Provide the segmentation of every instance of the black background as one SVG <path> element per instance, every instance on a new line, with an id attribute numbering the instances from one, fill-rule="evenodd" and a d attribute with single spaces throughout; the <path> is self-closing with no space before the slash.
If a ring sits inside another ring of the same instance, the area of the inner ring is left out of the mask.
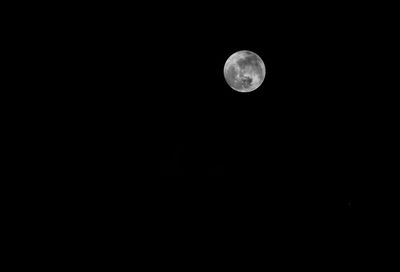
<path id="1" fill-rule="evenodd" d="M 267 5 L 238 11 L 235 5 L 217 6 L 167 3 L 151 7 L 101 5 L 64 8 L 51 14 L 54 18 L 44 20 L 43 27 L 33 28 L 35 34 L 28 40 L 48 56 L 43 69 L 35 67 L 43 76 L 35 79 L 46 91 L 34 93 L 47 104 L 43 114 L 48 121 L 45 125 L 49 132 L 44 138 L 50 150 L 46 155 L 48 175 L 66 177 L 65 190 L 73 192 L 89 211 L 82 211 L 83 217 L 90 213 L 96 218 L 107 216 L 123 221 L 126 213 L 137 215 L 144 227 L 155 231 L 160 224 L 169 230 L 185 221 L 185 232 L 200 226 L 219 226 L 219 233 L 225 233 L 225 227 L 243 225 L 265 227 L 267 213 L 271 216 L 272 230 L 289 229 L 294 224 L 325 217 L 327 225 L 337 223 L 345 230 L 348 222 L 335 221 L 332 211 L 339 207 L 338 215 L 349 214 L 350 207 L 357 207 L 356 194 L 358 184 L 377 174 L 372 162 L 376 146 L 369 145 L 376 134 L 374 126 L 379 100 L 374 99 L 377 88 L 375 58 L 377 31 L 369 13 L 362 13 L 359 7 L 300 5 Z M 223 70 L 227 57 L 240 50 L 249 50 L 258 54 L 265 63 L 267 75 L 260 88 L 250 93 L 239 93 L 230 88 L 224 79 Z M 42 64 L 41 54 L 35 54 Z"/>
<path id="2" fill-rule="evenodd" d="M 164 178 L 179 177 L 191 183 L 193 203 L 204 194 L 233 185 L 238 190 L 275 192 L 276 200 L 285 199 L 286 207 L 324 207 L 337 205 L 347 208 L 356 183 L 368 170 L 372 151 L 368 146 L 368 139 L 373 133 L 369 127 L 375 114 L 371 103 L 375 89 L 373 64 L 374 58 L 369 53 L 373 44 L 370 21 L 364 20 L 356 8 L 317 7 L 313 5 L 284 7 L 279 5 L 261 6 L 256 10 L 241 13 L 233 8 L 185 7 L 178 5 L 175 12 L 157 12 L 133 19 L 129 16 L 108 32 L 104 44 L 110 46 L 110 66 L 105 70 L 112 79 L 102 98 L 114 117 L 110 122 L 116 139 L 115 146 L 110 152 L 117 155 L 115 168 L 125 174 L 132 175 L 133 154 L 139 154 L 149 176 L 155 174 Z M 244 94 L 233 91 L 226 83 L 223 74 L 224 63 L 231 54 L 240 50 L 249 50 L 258 54 L 266 64 L 267 76 L 262 86 L 252 93 Z M 180 200 L 186 190 L 161 187 Z M 160 195 L 166 194 L 160 189 Z"/>
<path id="3" fill-rule="evenodd" d="M 85 261 L 90 265 L 111 262 L 112 266 L 143 261 L 147 266 L 208 266 L 211 261 L 248 269 L 249 265 L 283 265 L 315 263 L 319 255 L 333 256 L 325 263 L 336 264 L 342 259 L 353 259 L 359 248 L 370 243 L 377 224 L 387 227 L 384 209 L 386 193 L 379 196 L 379 187 L 392 181 L 388 167 L 394 166 L 396 154 L 389 141 L 396 126 L 390 119 L 396 106 L 390 107 L 389 94 L 398 90 L 385 84 L 385 78 L 396 70 L 386 69 L 381 60 L 392 60 L 384 37 L 395 37 L 386 24 L 395 25 L 374 6 L 334 3 L 226 4 L 168 3 L 94 3 L 17 4 L 16 15 L 7 21 L 7 27 L 18 26 L 9 41 L 15 50 L 4 52 L 16 60 L 10 70 L 23 72 L 16 76 L 11 93 L 18 98 L 6 117 L 13 127 L 3 134 L 12 135 L 13 141 L 3 143 L 13 151 L 8 160 L 12 181 L 8 183 L 16 187 L 15 196 L 7 190 L 6 210 L 13 218 L 8 224 L 16 232 L 14 246 L 31 254 L 37 253 L 62 265 Z M 258 54 L 265 63 L 267 75 L 260 88 L 248 94 L 233 91 L 224 80 L 223 70 L 227 57 L 240 50 L 249 50 Z M 39 247 L 48 248 L 51 254 L 39 252 Z M 333 254 L 325 254 L 327 246 Z M 299 262 L 291 256 L 301 256 Z"/>
<path id="4" fill-rule="evenodd" d="M 162 71 L 168 83 L 160 85 L 153 97 L 158 102 L 156 122 L 160 125 L 158 133 L 161 144 L 160 156 L 161 174 L 181 174 L 189 177 L 208 176 L 226 176 L 239 177 L 249 180 L 280 178 L 305 182 L 343 180 L 361 170 L 363 155 L 366 151 L 365 147 L 366 123 L 369 117 L 367 111 L 371 85 L 366 88 L 365 83 L 370 72 L 365 70 L 368 38 L 365 34 L 368 30 L 358 25 L 358 19 L 350 8 L 340 12 L 340 20 L 336 16 L 338 10 L 322 6 L 320 11 L 302 6 L 294 7 L 265 6 L 248 14 L 238 14 L 236 18 L 229 15 L 221 16 L 221 12 L 207 12 L 207 19 L 200 15 L 175 21 L 158 31 L 167 33 L 162 39 L 165 43 L 155 39 L 150 43 L 157 56 L 167 66 Z M 232 53 L 243 49 L 254 51 L 264 60 L 267 70 L 267 78 L 258 90 L 249 94 L 238 93 L 229 88 L 223 77 L 223 64 Z M 178 75 L 169 83 L 168 79 L 178 71 Z M 159 51 L 156 44 L 162 44 Z"/>
<path id="5" fill-rule="evenodd" d="M 345 9 L 312 5 L 290 6 L 268 5 L 240 12 L 234 7 L 185 6 L 172 4 L 167 7 L 150 8 L 95 6 L 82 7 L 74 11 L 74 18 L 52 28 L 54 35 L 48 48 L 55 55 L 51 63 L 66 63 L 61 72 L 56 71 L 55 84 L 61 84 L 61 95 L 53 95 L 60 100 L 53 106 L 67 108 L 62 119 L 69 124 L 61 128 L 64 137 L 68 136 L 67 149 L 74 154 L 71 160 L 81 171 L 107 179 L 132 180 L 144 170 L 145 175 L 164 178 L 181 177 L 194 181 L 203 178 L 221 178 L 221 183 L 215 186 L 223 188 L 227 180 L 253 185 L 260 190 L 266 184 L 275 187 L 282 194 L 289 192 L 294 195 L 299 191 L 317 196 L 320 192 L 332 190 L 341 194 L 339 198 L 345 205 L 359 174 L 365 171 L 370 150 L 367 146 L 368 124 L 372 119 L 371 106 L 374 83 L 371 79 L 373 57 L 364 58 L 371 48 L 369 21 L 363 21 L 352 6 Z M 228 56 L 240 50 L 249 50 L 258 54 L 265 63 L 267 75 L 262 87 L 251 93 L 240 93 L 231 89 L 224 79 L 223 68 Z"/>

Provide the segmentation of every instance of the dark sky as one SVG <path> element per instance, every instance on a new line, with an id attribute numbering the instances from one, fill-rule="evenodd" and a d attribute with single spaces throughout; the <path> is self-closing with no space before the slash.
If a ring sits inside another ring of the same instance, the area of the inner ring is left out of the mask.
<path id="1" fill-rule="evenodd" d="M 383 172 L 379 166 L 385 162 L 379 150 L 394 150 L 385 145 L 384 120 L 378 114 L 383 108 L 377 94 L 386 91 L 377 75 L 382 66 L 377 65 L 377 60 L 383 57 L 378 45 L 383 28 L 376 27 L 374 12 L 364 12 L 365 7 L 325 3 L 285 3 L 270 5 L 208 5 L 189 2 L 185 4 L 167 2 L 163 3 L 136 4 L 100 3 L 56 8 L 51 6 L 51 18 L 40 16 L 41 25 L 26 24 L 29 34 L 21 47 L 30 59 L 24 70 L 37 72 L 30 78 L 22 78 L 31 88 L 15 91 L 33 108 L 22 116 L 31 123 L 17 144 L 33 146 L 34 151 L 15 153 L 30 164 L 32 168 L 18 167 L 17 172 L 29 175 L 27 182 L 41 192 L 62 202 L 68 214 L 64 214 L 53 201 L 42 201 L 55 211 L 44 215 L 58 231 L 57 225 L 68 226 L 61 234 L 79 232 L 77 246 L 91 236 L 100 249 L 121 249 L 124 257 L 134 246 L 150 258 L 148 264 L 166 265 L 153 251 L 179 263 L 187 259 L 181 252 L 202 257 L 210 253 L 217 258 L 230 250 L 252 254 L 255 259 L 265 260 L 264 248 L 287 257 L 287 251 L 302 252 L 310 241 L 308 233 L 317 238 L 320 245 L 332 244 L 323 239 L 338 239 L 339 251 L 353 257 L 352 237 L 358 229 L 351 225 L 353 215 L 363 204 L 360 196 L 364 195 L 365 202 L 377 200 L 359 191 L 369 183 L 380 183 Z M 230 89 L 223 76 L 224 65 L 228 57 L 239 50 L 250 50 L 262 57 L 268 73 L 261 87 L 250 93 L 240 93 Z M 123 246 L 108 246 L 105 236 L 118 243 Z M 55 214 L 62 218 L 61 224 L 52 222 Z M 367 225 L 375 220 L 366 211 Z M 233 263 L 231 253 L 224 264 Z M 193 254 L 191 247 L 203 252 Z M 41 12 L 49 13 L 46 5 Z M 191 264 L 205 263 L 202 259 Z"/>
<path id="2" fill-rule="evenodd" d="M 66 75 L 86 79 L 77 85 L 74 107 L 86 110 L 81 127 L 95 131 L 103 151 L 96 150 L 96 154 L 113 164 L 122 176 L 127 173 L 134 157 L 140 156 L 148 174 L 165 177 L 179 176 L 188 178 L 211 177 L 239 178 L 250 181 L 267 180 L 280 184 L 277 180 L 287 180 L 294 192 L 301 180 L 308 189 L 325 182 L 327 187 L 351 188 L 348 182 L 364 171 L 369 154 L 366 136 L 370 134 L 368 126 L 372 115 L 370 104 L 375 84 L 372 80 L 365 84 L 371 77 L 370 65 L 373 59 L 364 57 L 369 51 L 371 27 L 359 24 L 363 18 L 356 18 L 351 7 L 345 9 L 320 7 L 321 12 L 314 12 L 306 7 L 290 7 L 268 6 L 233 16 L 228 9 L 223 9 L 192 6 L 170 12 L 147 9 L 141 11 L 144 16 L 133 16 L 130 9 L 116 8 L 106 16 L 102 13 L 81 13 L 84 23 L 76 24 L 78 39 L 63 38 L 64 45 L 69 45 L 64 58 L 75 65 Z M 261 87 L 254 92 L 246 94 L 235 92 L 226 84 L 223 73 L 224 63 L 230 55 L 240 50 L 249 50 L 258 54 L 265 63 L 267 75 Z"/>
<path id="3" fill-rule="evenodd" d="M 347 32 L 338 33 L 337 27 L 328 21 L 321 25 L 312 20 L 296 24 L 297 17 L 290 21 L 283 21 L 260 28 L 258 34 L 253 36 L 245 27 L 222 32 L 202 29 L 181 37 L 185 33 L 179 31 L 169 38 L 173 43 L 159 58 L 167 59 L 168 70 L 166 74 L 168 85 L 161 89 L 162 126 L 171 150 L 166 153 L 177 161 L 182 169 L 194 174 L 205 174 L 211 168 L 223 166 L 225 174 L 246 169 L 260 173 L 266 173 L 269 165 L 274 164 L 278 168 L 286 164 L 300 168 L 304 171 L 320 171 L 333 165 L 329 163 L 323 165 L 320 156 L 332 160 L 345 150 L 349 152 L 357 147 L 355 135 L 358 126 L 362 125 L 359 108 L 365 94 L 364 90 L 357 89 L 360 74 L 356 67 L 361 66 L 360 60 L 362 52 L 355 50 L 357 46 Z M 268 74 L 262 86 L 252 93 L 246 94 L 238 93 L 229 88 L 223 77 L 223 67 L 226 60 L 232 53 L 244 49 L 254 51 L 264 60 Z M 170 54 L 175 51 L 178 55 Z"/>
<path id="4" fill-rule="evenodd" d="M 359 173 L 364 171 L 369 152 L 365 138 L 371 113 L 367 105 L 371 98 L 371 86 L 361 87 L 367 76 L 365 55 L 366 29 L 359 28 L 351 14 L 343 14 L 341 22 L 333 14 L 299 13 L 293 10 L 287 13 L 263 11 L 250 17 L 256 28 L 244 24 L 229 19 L 202 23 L 194 20 L 193 27 L 182 27 L 173 25 L 157 55 L 167 66 L 165 86 L 160 89 L 160 114 L 157 119 L 160 123 L 160 175 L 166 177 L 240 179 L 260 185 L 259 180 L 267 180 L 288 194 L 299 203 L 307 203 L 295 194 L 300 191 L 303 196 L 310 194 L 314 200 L 329 199 L 322 191 L 336 195 L 345 204 L 352 194 L 354 183 Z M 245 94 L 238 93 L 229 88 L 223 77 L 223 66 L 229 55 L 240 50 L 250 50 L 258 54 L 266 64 L 267 76 L 262 86 L 253 93 Z"/>

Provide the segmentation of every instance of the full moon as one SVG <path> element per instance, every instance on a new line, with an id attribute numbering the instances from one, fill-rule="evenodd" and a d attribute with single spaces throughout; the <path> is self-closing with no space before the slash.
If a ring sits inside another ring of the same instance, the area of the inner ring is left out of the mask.
<path id="1" fill-rule="evenodd" d="M 235 90 L 239 92 L 250 92 L 256 90 L 263 83 L 266 73 L 264 62 L 262 60 L 257 54 L 247 50 L 243 50 L 235 53 L 230 56 L 226 62 L 224 68 L 224 75 L 227 82 L 230 87 Z"/>

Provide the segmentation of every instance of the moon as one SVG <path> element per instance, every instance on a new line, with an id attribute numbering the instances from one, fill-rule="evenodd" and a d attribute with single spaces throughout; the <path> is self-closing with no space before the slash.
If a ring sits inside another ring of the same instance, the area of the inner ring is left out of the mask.
<path id="1" fill-rule="evenodd" d="M 236 91 L 244 93 L 251 92 L 259 88 L 262 84 L 264 80 L 266 75 L 266 71 L 264 63 L 262 59 L 255 53 L 248 50 L 242 50 L 232 54 L 225 63 L 224 68 L 224 74 L 226 81 L 231 88 Z M 251 83 L 246 84 L 244 80 L 241 81 L 236 78 L 237 72 L 242 73 L 247 65 L 258 77 L 258 81 L 254 82 L 250 79 Z M 235 70 L 235 66 L 238 70 Z"/>

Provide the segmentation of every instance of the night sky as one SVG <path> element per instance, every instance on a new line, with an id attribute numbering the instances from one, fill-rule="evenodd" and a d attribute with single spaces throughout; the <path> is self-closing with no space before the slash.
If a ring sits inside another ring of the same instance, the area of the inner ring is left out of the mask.
<path id="1" fill-rule="evenodd" d="M 229 189 L 235 191 L 228 195 L 235 205 L 234 199 L 241 199 L 248 206 L 262 207 L 264 200 L 275 208 L 282 207 L 284 211 L 300 211 L 312 207 L 336 205 L 348 210 L 357 207 L 354 192 L 363 175 L 376 176 L 377 172 L 371 166 L 375 148 L 369 144 L 374 131 L 371 127 L 374 120 L 374 94 L 376 87 L 371 68 L 372 58 L 364 58 L 371 48 L 371 29 L 353 16 L 356 8 L 337 9 L 320 7 L 324 12 L 313 12 L 303 5 L 299 7 L 269 6 L 241 14 L 238 20 L 227 7 L 221 9 L 196 6 L 180 7 L 173 12 L 161 12 L 162 8 L 137 10 L 117 8 L 106 17 L 99 13 L 81 13 L 84 23 L 76 25 L 78 39 L 61 39 L 68 49 L 63 57 L 68 65 L 60 80 L 66 87 L 63 97 L 65 104 L 75 121 L 69 124 L 80 130 L 64 130 L 69 139 L 66 149 L 74 151 L 73 162 L 86 171 L 87 175 L 97 175 L 105 180 L 114 180 L 126 191 L 138 184 L 145 189 L 142 198 L 159 204 L 172 205 L 171 199 L 202 211 L 197 201 L 203 197 L 210 199 L 207 210 L 220 205 L 229 197 L 223 193 Z M 250 93 L 239 93 L 230 88 L 223 77 L 224 65 L 228 57 L 239 50 L 249 50 L 261 56 L 266 68 L 266 77 L 261 87 Z M 142 172 L 156 181 L 147 183 L 138 181 Z"/>

